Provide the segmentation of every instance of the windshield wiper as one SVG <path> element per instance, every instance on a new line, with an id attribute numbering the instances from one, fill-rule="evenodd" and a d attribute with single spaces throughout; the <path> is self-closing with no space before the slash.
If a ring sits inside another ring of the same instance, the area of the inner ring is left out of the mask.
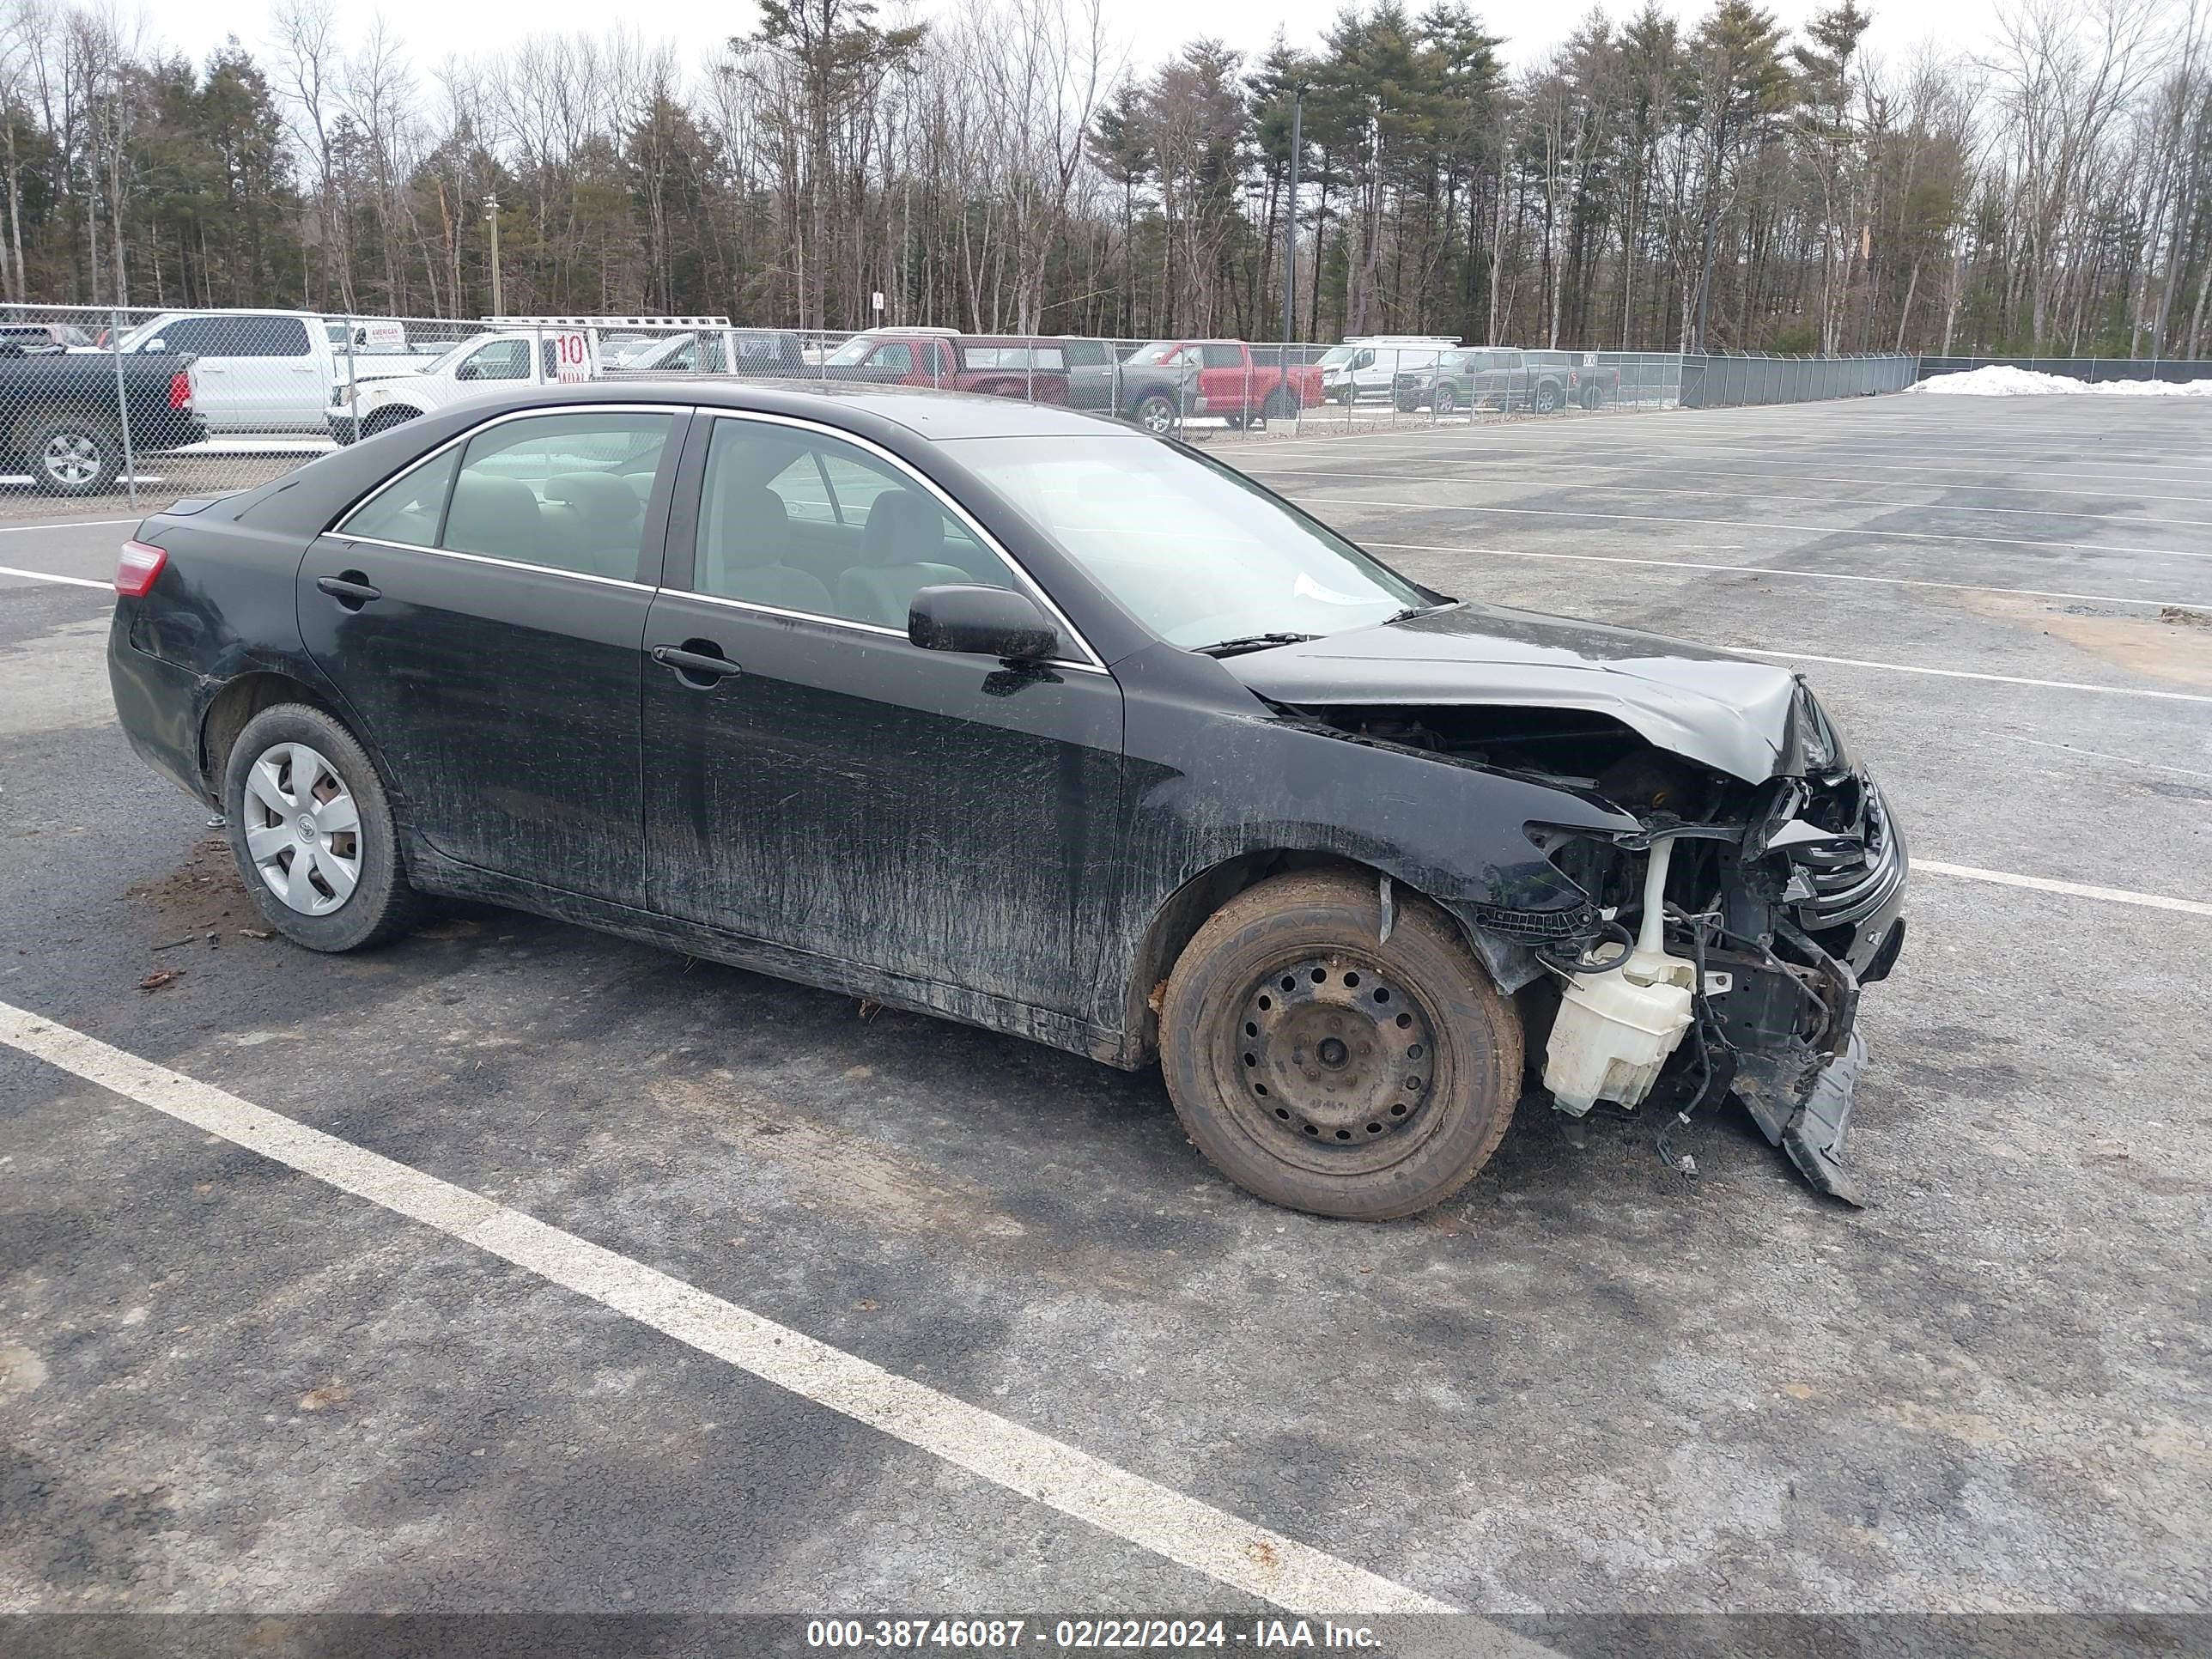
<path id="1" fill-rule="evenodd" d="M 1434 613 L 1456 604 L 1456 600 L 1448 600 L 1438 604 L 1409 606 L 1386 618 L 1381 625 L 1386 626 Z"/>
<path id="2" fill-rule="evenodd" d="M 1266 648 L 1279 645 L 1303 642 L 1322 637 L 1315 634 L 1294 632 L 1269 632 L 1231 638 L 1194 647 L 1197 653 L 1220 658 Z"/>

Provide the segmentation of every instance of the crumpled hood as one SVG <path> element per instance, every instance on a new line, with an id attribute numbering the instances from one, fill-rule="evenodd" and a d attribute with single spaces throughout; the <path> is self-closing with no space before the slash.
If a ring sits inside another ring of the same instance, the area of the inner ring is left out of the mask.
<path id="1" fill-rule="evenodd" d="M 1806 745 L 1841 752 L 1824 722 L 1793 672 L 1642 632 L 1469 603 L 1405 621 L 1226 658 L 1222 665 L 1253 690 L 1274 701 L 1296 705 L 1363 706 L 1487 704 L 1583 709 L 1613 715 L 1657 746 L 1754 783 L 1806 769 Z"/>

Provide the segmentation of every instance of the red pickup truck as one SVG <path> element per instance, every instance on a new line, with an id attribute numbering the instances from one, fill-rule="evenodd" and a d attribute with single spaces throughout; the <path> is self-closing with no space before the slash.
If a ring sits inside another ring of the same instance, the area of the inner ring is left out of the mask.
<path id="1" fill-rule="evenodd" d="M 821 375 L 827 380 L 955 390 L 1065 405 L 1070 402 L 1069 381 L 1058 343 L 1021 337 L 970 336 L 940 331 L 884 329 L 854 335 L 824 360 Z"/>
<path id="2" fill-rule="evenodd" d="M 1320 368 L 1291 360 L 1240 341 L 1158 341 L 1141 348 L 1121 366 L 1120 413 L 1151 430 L 1164 434 L 1187 417 L 1222 416 L 1237 426 L 1254 419 L 1286 418 L 1323 400 Z"/>

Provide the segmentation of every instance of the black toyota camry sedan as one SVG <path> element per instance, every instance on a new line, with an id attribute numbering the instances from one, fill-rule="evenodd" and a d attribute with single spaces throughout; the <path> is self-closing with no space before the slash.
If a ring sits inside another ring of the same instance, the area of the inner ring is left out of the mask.
<path id="1" fill-rule="evenodd" d="M 1625 630 L 1500 609 L 1413 582 L 1234 471 L 1182 446 L 1097 418 L 996 399 L 872 388 L 826 392 L 694 381 L 557 388 L 452 406 L 220 501 L 179 501 L 124 549 L 109 657 L 120 721 L 147 762 L 224 814 L 239 865 L 269 923 L 310 951 L 347 951 L 394 939 L 440 894 L 509 905 L 1139 1067 L 1157 1060 L 1188 1134 L 1229 1177 L 1274 1202 L 1335 1216 L 1388 1218 L 1436 1204 L 1488 1159 L 1524 1092 L 1560 1111 L 1691 1112 L 1733 1097 L 1821 1191 L 1854 1196 L 1840 1152 L 1862 1048 L 1854 1030 L 1862 987 L 1887 975 L 1903 942 L 1906 854 L 1890 806 L 1803 684 L 1784 669 Z"/>

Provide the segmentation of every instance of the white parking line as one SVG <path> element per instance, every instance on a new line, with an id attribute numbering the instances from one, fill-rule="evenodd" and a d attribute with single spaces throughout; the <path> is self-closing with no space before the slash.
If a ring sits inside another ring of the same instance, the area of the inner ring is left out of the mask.
<path id="1" fill-rule="evenodd" d="M 2073 682 L 1829 656 L 1802 651 L 1736 645 L 1724 647 L 1741 654 L 1768 657 L 1912 674 L 2021 685 L 2039 688 L 2212 704 L 2212 695 Z"/>
<path id="2" fill-rule="evenodd" d="M 0 1043 L 514 1264 L 710 1356 L 1183 1566 L 1280 1607 L 1311 1613 L 1450 1613 L 1451 1606 L 1118 1468 L 1097 1457 L 852 1355 L 505 1206 L 5 1003 L 0 1003 Z M 1547 1651 L 1512 1638 L 1522 1656 Z"/>
<path id="3" fill-rule="evenodd" d="M 1304 496 L 1304 504 L 1373 507 L 1392 512 L 1467 513 L 1715 527 L 1738 527 L 1890 540 L 1929 540 L 1942 543 L 2016 545 L 2052 550 L 2191 559 L 2212 559 L 2212 552 L 2031 538 L 1815 526 L 1774 520 L 1754 520 L 1580 510 L 1455 504 L 1408 503 L 1371 499 Z"/>
<path id="4" fill-rule="evenodd" d="M 50 523 L 0 526 L 0 533 L 19 533 L 82 528 L 125 526 L 134 526 L 143 521 L 138 517 L 115 520 L 64 521 Z"/>
<path id="5" fill-rule="evenodd" d="M 9 576 L 39 581 L 57 583 L 104 590 L 112 592 L 113 589 L 112 582 L 0 565 L 0 576 Z"/>
<path id="6" fill-rule="evenodd" d="M 1925 860 L 1916 856 L 1911 865 L 1915 874 L 1922 872 L 2202 916 L 2212 917 L 2212 903 L 2073 882 L 1993 871 Z"/>
<path id="7" fill-rule="evenodd" d="M 2174 468 L 2098 460 L 2058 461 L 2031 455 L 1964 456 L 1945 465 L 1923 465 L 1889 459 L 1890 454 L 1929 456 L 1943 453 L 1915 444 L 1892 451 L 1850 443 L 1844 453 L 1831 453 L 1837 446 L 1817 437 L 1804 443 L 1696 444 L 1694 433 L 1684 433 L 1686 442 L 1677 443 L 1661 439 L 1628 444 L 1572 440 L 1576 454 L 1620 459 L 1612 464 L 1626 466 L 1668 467 L 1691 457 L 1742 457 L 1769 460 L 1799 474 L 1824 465 L 1878 465 L 1891 471 L 1951 474 L 1995 470 L 2028 470 L 2045 476 L 2055 471 L 2087 468 L 2101 477 L 2138 473 L 2141 478 L 2124 480 L 2123 488 L 2148 488 L 2154 480 L 2201 486 L 2212 482 L 2212 475 L 2179 474 Z M 1279 441 L 1279 444 L 1310 444 L 1340 451 L 1381 447 L 1411 453 L 1411 441 L 1438 430 L 1468 434 L 1477 430 L 1496 432 L 1497 436 L 1455 444 L 1439 440 L 1420 443 L 1424 459 L 1486 457 L 1531 464 L 1548 460 L 1559 444 L 1540 441 L 1517 455 L 1510 446 L 1537 433 L 1532 427 L 1510 425 L 1483 428 L 1429 428 L 1416 427 L 1363 436 Z M 1571 422 L 1559 432 L 1588 434 L 1583 423 Z M 2042 441 L 2055 445 L 2064 441 L 2056 434 Z"/>
<path id="8" fill-rule="evenodd" d="M 2165 518 L 2135 513 L 2098 513 L 1989 505 L 1901 501 L 1892 497 L 1877 499 L 1835 497 L 1795 493 L 1772 494 L 1724 486 L 1696 488 L 1656 486 L 1632 480 L 1579 482 L 1559 477 L 1512 477 L 1485 473 L 1439 477 L 1432 472 L 1389 472 L 1351 471 L 1313 465 L 1239 468 L 1249 476 L 1293 475 L 1318 481 L 1353 480 L 1445 486 L 1453 488 L 1490 487 L 1615 492 L 1637 495 L 1725 495 L 1744 500 L 1844 505 L 1885 509 L 2073 518 L 2111 523 L 2212 528 L 2212 521 Z M 1915 485 L 1917 489 L 1966 489 L 2015 494 L 2065 495 L 2080 493 L 1997 485 Z M 1827 484 L 1859 484 L 1894 490 L 1898 481 L 1821 475 L 1817 481 Z M 1543 464 L 1553 472 L 1572 470 L 1613 471 L 1609 465 L 1547 461 Z M 1668 477 L 1694 476 L 1705 471 L 1669 466 Z M 1735 480 L 1748 475 L 1716 470 L 1706 476 Z M 2212 501 L 2212 497 L 2158 497 L 2171 500 Z"/>
<path id="9" fill-rule="evenodd" d="M 2056 599 L 2148 608 L 2212 609 L 2212 600 L 2133 598 L 2063 591 L 2031 589 L 1844 573 L 1796 570 L 1763 566 L 1529 550 L 1479 546 L 1387 543 L 1362 539 L 1358 544 L 1369 550 L 1467 555 L 1546 561 L 1605 563 L 1656 568 L 1737 574 L 1775 578 L 1896 586 L 1954 592 L 1994 593 Z"/>

